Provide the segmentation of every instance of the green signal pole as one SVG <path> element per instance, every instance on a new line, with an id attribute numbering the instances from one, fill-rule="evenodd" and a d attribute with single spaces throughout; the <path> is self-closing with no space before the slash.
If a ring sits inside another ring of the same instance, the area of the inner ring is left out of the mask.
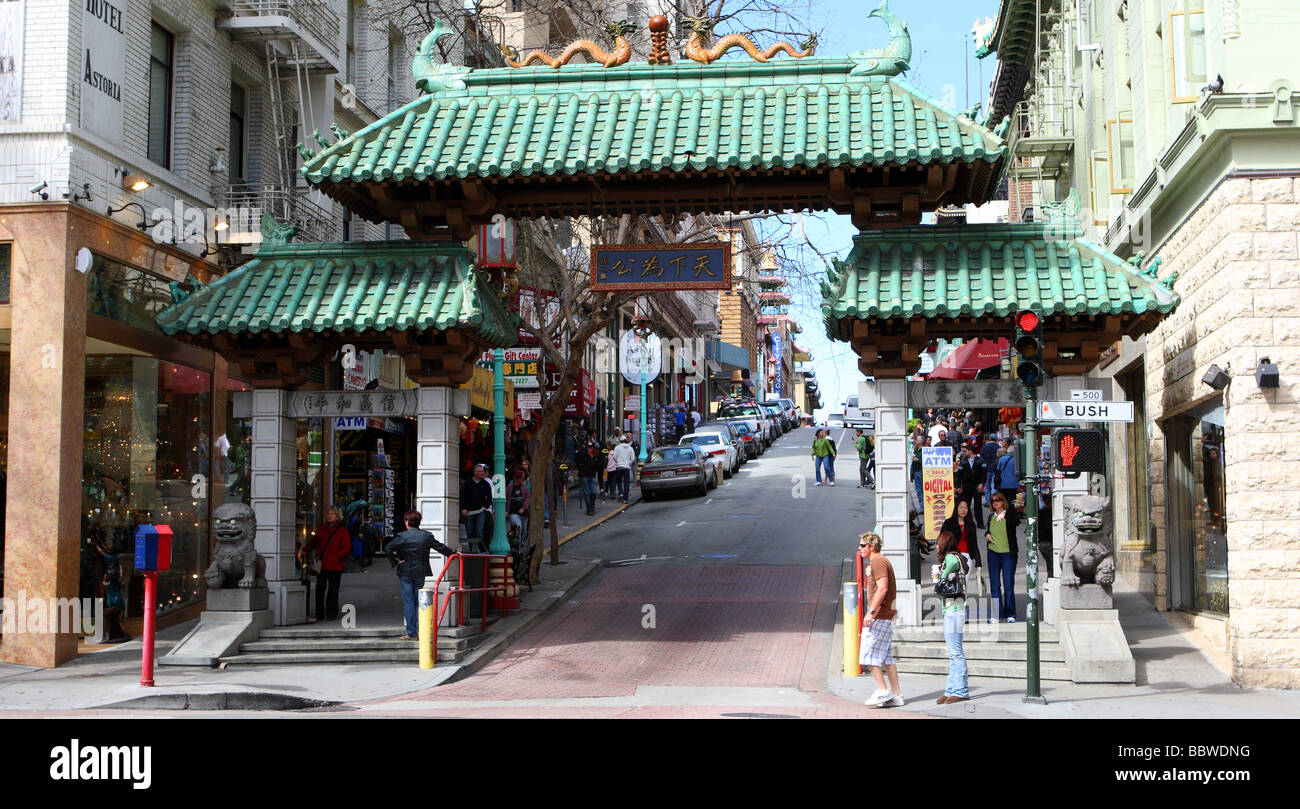
<path id="1" fill-rule="evenodd" d="M 506 554 L 510 552 L 506 526 L 508 519 L 506 512 L 505 485 L 505 420 L 503 367 L 504 349 L 496 348 L 493 355 L 494 377 L 493 391 L 494 401 L 493 427 L 494 441 L 493 509 L 494 513 L 492 537 L 488 551 L 494 554 Z"/>
<path id="2" fill-rule="evenodd" d="M 1026 400 L 1025 445 L 1022 451 L 1024 458 L 1023 478 L 1026 483 L 1025 505 L 1027 554 L 1026 605 L 1028 623 L 1026 628 L 1027 658 L 1026 691 L 1023 701 L 1045 705 L 1040 686 L 1040 653 L 1039 634 L 1040 608 L 1037 584 L 1038 497 L 1036 487 L 1038 479 L 1037 398 L 1037 387 L 1025 386 Z"/>

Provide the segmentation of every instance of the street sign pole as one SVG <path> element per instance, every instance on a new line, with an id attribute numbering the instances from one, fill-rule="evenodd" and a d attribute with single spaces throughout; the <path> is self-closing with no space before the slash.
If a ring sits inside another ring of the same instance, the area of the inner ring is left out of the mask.
<path id="1" fill-rule="evenodd" d="M 1037 389 L 1027 385 L 1025 389 L 1027 401 L 1025 431 L 1024 463 L 1026 532 L 1027 556 L 1026 597 L 1027 625 L 1026 629 L 1027 657 L 1026 690 L 1023 702 L 1046 704 L 1040 689 L 1040 652 L 1039 635 L 1040 607 L 1037 586 L 1038 546 L 1038 497 L 1036 487 L 1038 479 L 1038 412 Z"/>
<path id="2" fill-rule="evenodd" d="M 493 426 L 494 442 L 493 509 L 494 513 L 492 537 L 488 551 L 494 554 L 505 554 L 511 552 L 507 536 L 507 521 L 505 491 L 505 417 L 503 366 L 504 360 L 504 350 L 496 347 L 493 355 L 494 377 L 493 391 L 494 403 Z"/>

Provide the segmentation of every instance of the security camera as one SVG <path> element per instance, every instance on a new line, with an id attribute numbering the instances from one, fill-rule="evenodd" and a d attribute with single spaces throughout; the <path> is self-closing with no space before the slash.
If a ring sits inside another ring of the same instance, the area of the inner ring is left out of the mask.
<path id="1" fill-rule="evenodd" d="M 43 200 L 48 200 L 49 196 L 45 191 L 48 186 L 47 182 L 42 181 L 42 182 L 28 190 L 30 194 L 39 194 Z"/>

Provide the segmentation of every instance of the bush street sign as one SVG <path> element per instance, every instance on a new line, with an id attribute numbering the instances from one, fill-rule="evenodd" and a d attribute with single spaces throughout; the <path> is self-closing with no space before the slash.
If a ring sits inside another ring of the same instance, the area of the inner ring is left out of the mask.
<path id="1" fill-rule="evenodd" d="M 1098 422 L 1132 422 L 1134 418 L 1133 403 L 1128 401 L 1078 402 L 1044 401 L 1040 403 L 1039 418 L 1047 421 Z"/>

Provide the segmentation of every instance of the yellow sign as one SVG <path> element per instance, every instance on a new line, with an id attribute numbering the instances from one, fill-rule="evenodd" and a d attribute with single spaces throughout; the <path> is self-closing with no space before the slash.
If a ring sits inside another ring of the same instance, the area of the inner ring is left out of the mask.
<path id="1" fill-rule="evenodd" d="M 492 370 L 476 366 L 470 381 L 460 387 L 470 390 L 472 406 L 488 412 L 493 412 L 494 408 L 493 388 L 494 384 L 494 374 Z M 508 378 L 504 381 L 505 389 L 505 417 L 512 420 L 515 415 L 515 401 L 514 386 Z"/>
<path id="2" fill-rule="evenodd" d="M 927 540 L 936 540 L 944 522 L 955 508 L 955 492 L 953 476 L 953 449 L 950 445 L 943 447 L 922 447 L 922 484 L 925 536 Z"/>

